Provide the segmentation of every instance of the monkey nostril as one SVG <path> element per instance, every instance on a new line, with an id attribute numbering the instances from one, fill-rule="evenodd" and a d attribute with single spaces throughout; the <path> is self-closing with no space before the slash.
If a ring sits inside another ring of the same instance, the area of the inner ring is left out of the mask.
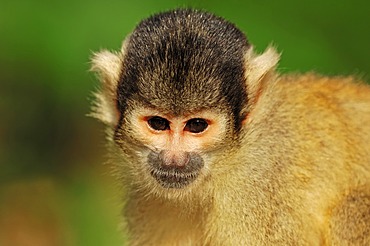
<path id="1" fill-rule="evenodd" d="M 190 157 L 189 159 L 189 154 L 187 153 L 185 153 L 179 156 L 177 156 L 175 160 L 176 160 L 174 164 L 179 167 L 184 167 L 188 164 Z"/>
<path id="2" fill-rule="evenodd" d="M 189 153 L 185 152 L 178 152 L 174 153 L 170 151 L 162 151 L 160 154 L 160 158 L 162 162 L 163 166 L 185 167 L 188 163 L 190 159 Z"/>

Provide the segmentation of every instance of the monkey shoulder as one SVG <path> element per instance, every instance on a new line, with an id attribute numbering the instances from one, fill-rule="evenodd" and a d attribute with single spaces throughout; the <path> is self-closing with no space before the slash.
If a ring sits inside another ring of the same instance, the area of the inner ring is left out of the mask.
<path id="1" fill-rule="evenodd" d="M 328 98 L 340 98 L 344 97 L 348 100 L 362 100 L 370 102 L 370 85 L 367 84 L 359 78 L 355 76 L 325 76 L 314 73 L 310 73 L 302 74 L 289 74 L 280 76 L 277 81 L 278 85 L 282 87 L 289 92 L 293 92 L 294 91 L 300 95 L 305 93 L 308 95 L 324 95 Z"/>
<path id="2" fill-rule="evenodd" d="M 350 117 L 352 114 L 354 118 L 359 117 L 363 120 L 367 119 L 370 123 L 370 86 L 358 78 L 350 76 L 344 77 L 332 77 L 324 76 L 313 73 L 301 74 L 290 74 L 281 76 L 265 90 L 267 98 L 278 106 L 282 106 L 281 110 L 293 112 L 300 114 L 318 114 L 325 113 L 335 118 L 339 115 Z"/>

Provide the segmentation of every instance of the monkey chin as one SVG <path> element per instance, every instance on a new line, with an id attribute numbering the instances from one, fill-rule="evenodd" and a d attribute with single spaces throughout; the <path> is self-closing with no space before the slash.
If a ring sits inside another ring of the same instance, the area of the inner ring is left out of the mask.
<path id="1" fill-rule="evenodd" d="M 162 161 L 156 153 L 153 152 L 148 155 L 149 165 L 149 172 L 152 177 L 157 181 L 160 186 L 167 189 L 182 189 L 188 186 L 195 181 L 198 177 L 201 171 L 204 166 L 204 161 L 200 156 L 196 154 L 192 154 L 189 161 L 186 165 L 182 166 L 170 165 L 164 165 Z"/>

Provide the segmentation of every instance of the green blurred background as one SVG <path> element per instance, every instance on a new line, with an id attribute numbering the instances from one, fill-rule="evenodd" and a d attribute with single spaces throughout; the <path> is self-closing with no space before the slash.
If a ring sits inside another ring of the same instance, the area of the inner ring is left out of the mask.
<path id="1" fill-rule="evenodd" d="M 153 13 L 178 7 L 194 7 L 209 10 L 234 22 L 245 32 L 258 51 L 263 51 L 271 41 L 283 55 L 279 68 L 281 72 L 314 70 L 326 75 L 345 74 L 355 74 L 367 79 L 370 70 L 369 59 L 370 52 L 369 13 L 369 2 L 356 0 L 346 1 L 322 0 L 300 1 L 293 0 L 275 1 L 260 0 L 242 1 L 172 1 L 168 0 L 146 1 L 103 1 L 69 0 L 60 1 L 0 0 L 0 242 L 0 246 L 57 245 L 105 245 L 110 246 L 123 245 L 124 239 L 119 230 L 120 216 L 120 195 L 113 179 L 109 174 L 109 167 L 104 165 L 104 130 L 101 124 L 85 116 L 89 111 L 89 100 L 92 91 L 98 84 L 94 75 L 89 72 L 89 58 L 92 52 L 104 48 L 118 50 L 123 39 L 141 19 Z"/>

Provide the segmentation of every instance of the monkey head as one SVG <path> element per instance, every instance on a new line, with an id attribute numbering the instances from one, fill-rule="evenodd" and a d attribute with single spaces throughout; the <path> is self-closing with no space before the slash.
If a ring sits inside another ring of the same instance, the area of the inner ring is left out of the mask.
<path id="1" fill-rule="evenodd" d="M 96 102 L 93 115 L 106 123 L 116 158 L 122 159 L 119 171 L 135 189 L 145 189 L 158 194 L 182 190 L 190 190 L 217 174 L 217 162 L 221 159 L 227 162 L 228 155 L 242 141 L 245 122 L 261 87 L 264 79 L 274 69 L 279 57 L 271 47 L 262 55 L 254 55 L 252 47 L 243 33 L 232 24 L 223 19 L 206 12 L 186 9 L 181 9 L 154 15 L 142 21 L 124 42 L 121 51 L 116 53 L 105 51 L 95 54 L 92 60 L 94 70 L 98 72 L 102 81 L 101 90 L 96 93 Z"/>

